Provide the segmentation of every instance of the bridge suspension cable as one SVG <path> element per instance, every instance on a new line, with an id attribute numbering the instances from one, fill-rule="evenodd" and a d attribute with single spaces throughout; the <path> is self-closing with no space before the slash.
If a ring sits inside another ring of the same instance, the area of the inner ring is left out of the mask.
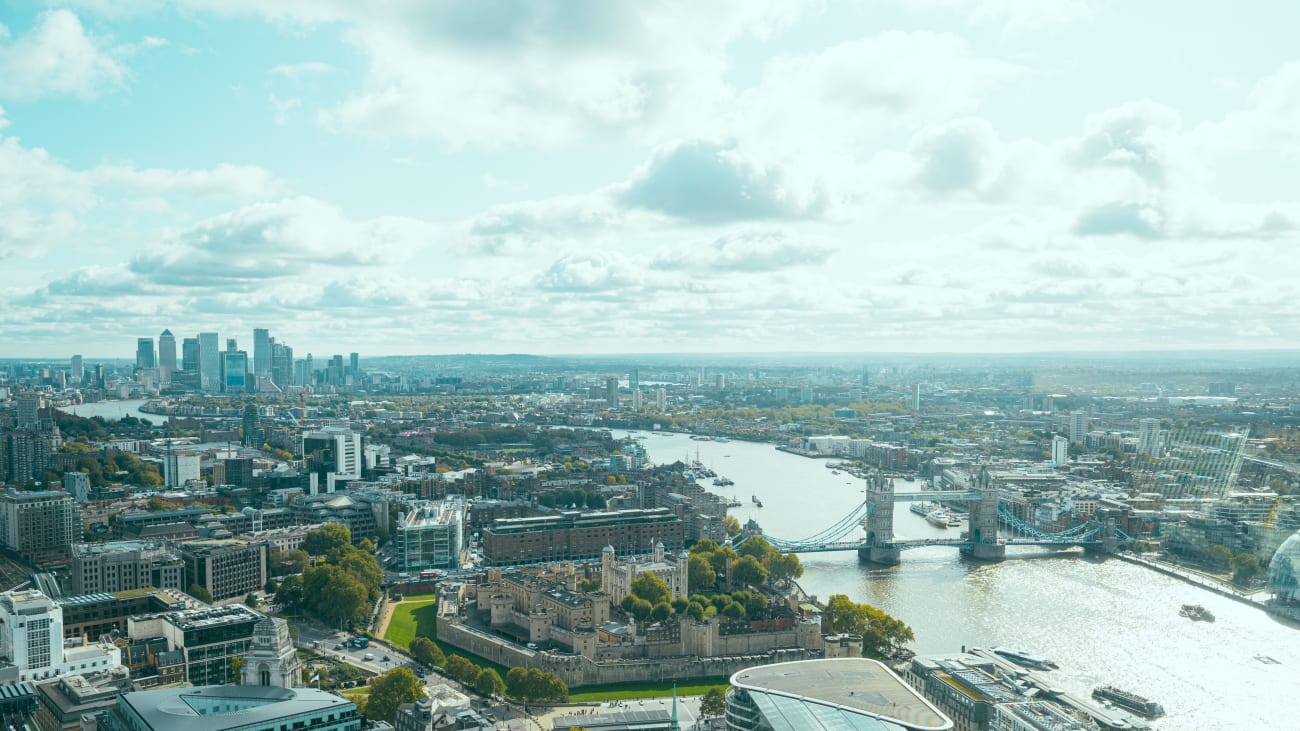
<path id="1" fill-rule="evenodd" d="M 761 536 L 773 547 L 784 552 L 796 551 L 803 548 L 837 542 L 853 532 L 875 509 L 875 504 L 865 502 L 857 505 L 854 509 L 830 526 L 810 536 L 797 540 L 791 540 L 769 535 Z M 732 544 L 733 550 L 742 545 L 753 536 L 748 536 Z"/>

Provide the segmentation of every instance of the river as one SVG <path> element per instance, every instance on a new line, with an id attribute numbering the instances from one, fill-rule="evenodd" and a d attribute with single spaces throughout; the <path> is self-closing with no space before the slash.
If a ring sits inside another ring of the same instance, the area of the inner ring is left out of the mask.
<path id="1" fill-rule="evenodd" d="M 1168 714 L 1152 725 L 1162 731 L 1229 729 L 1300 729 L 1300 632 L 1263 612 L 1142 567 L 1111 558 L 1087 556 L 1077 549 L 1058 552 L 1012 547 L 1003 563 L 983 563 L 962 557 L 954 547 L 930 547 L 904 551 L 900 566 L 882 567 L 860 562 L 855 552 L 804 554 L 801 586 L 823 600 L 837 592 L 870 603 L 910 624 L 917 638 L 911 647 L 919 653 L 954 652 L 964 646 L 1016 646 L 1056 660 L 1063 668 L 1054 674 L 1059 686 L 1086 698 L 1097 684 L 1113 684 L 1162 702 Z M 743 523 L 753 516 L 768 534 L 798 540 L 832 524 L 863 499 L 863 482 L 846 474 L 834 475 L 824 462 L 777 451 L 767 443 L 693 441 L 687 435 L 638 433 L 653 461 L 661 463 L 696 457 L 714 471 L 735 481 L 735 486 L 712 489 L 737 498 L 745 505 L 731 511 Z M 937 529 L 899 503 L 895 511 L 895 534 L 902 538 L 954 537 L 959 528 Z M 1216 623 L 1195 623 L 1177 615 L 1184 603 L 1202 604 L 1217 616 Z M 921 489 L 918 483 L 900 480 L 895 483 L 899 492 Z M 1281 664 L 1264 664 L 1256 655 L 1274 658 Z M 764 502 L 762 509 L 751 504 L 752 495 Z"/>
<path id="2" fill-rule="evenodd" d="M 127 416 L 146 419 L 156 425 L 165 423 L 168 417 L 163 415 L 143 413 L 138 409 L 148 401 L 143 399 L 134 399 L 130 400 L 103 401 L 64 407 L 59 409 L 81 417 L 89 418 L 99 416 L 109 420 L 118 420 Z"/>

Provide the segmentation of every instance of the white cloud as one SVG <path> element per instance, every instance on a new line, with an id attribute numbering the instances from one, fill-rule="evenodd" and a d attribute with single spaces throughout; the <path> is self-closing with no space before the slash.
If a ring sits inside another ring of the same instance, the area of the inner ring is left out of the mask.
<path id="1" fill-rule="evenodd" d="M 68 10 L 51 10 L 38 15 L 33 29 L 11 40 L 9 30 L 0 25 L 0 98 L 29 99 L 66 95 L 91 99 L 125 84 L 128 78 L 128 70 L 113 58 L 112 52 L 99 40 L 87 34 L 76 15 Z"/>
<path id="2" fill-rule="evenodd" d="M 292 81 L 297 82 L 309 77 L 324 75 L 334 72 L 336 68 L 330 64 L 318 61 L 310 61 L 298 63 L 278 65 L 270 69 L 269 74 Z"/>

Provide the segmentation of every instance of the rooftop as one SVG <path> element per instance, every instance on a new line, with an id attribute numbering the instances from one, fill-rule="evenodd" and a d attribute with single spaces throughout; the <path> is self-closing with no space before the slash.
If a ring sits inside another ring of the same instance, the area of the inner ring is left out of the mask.
<path id="1" fill-rule="evenodd" d="M 121 696 L 120 703 L 131 708 L 152 729 L 160 731 L 181 728 L 191 731 L 221 731 L 256 724 L 264 724 L 285 718 L 321 711 L 355 711 L 355 705 L 341 697 L 328 692 L 307 688 L 290 689 L 258 686 L 201 686 L 203 687 L 163 689 L 126 693 Z"/>
<path id="2" fill-rule="evenodd" d="M 738 672 L 730 680 L 734 686 L 749 691 L 751 697 L 768 720 L 785 719 L 790 728 L 810 731 L 861 726 L 852 720 L 867 716 L 920 731 L 940 731 L 953 728 L 951 721 L 880 662 L 861 658 L 837 658 L 780 663 L 752 668 Z"/>

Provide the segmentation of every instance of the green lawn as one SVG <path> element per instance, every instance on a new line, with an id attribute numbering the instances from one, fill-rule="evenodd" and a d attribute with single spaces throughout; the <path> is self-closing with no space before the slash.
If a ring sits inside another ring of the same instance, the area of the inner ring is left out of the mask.
<path id="1" fill-rule="evenodd" d="M 667 697 L 673 695 L 673 683 L 669 682 L 642 683 L 589 686 L 570 691 L 570 701 L 581 702 Z M 720 678 L 715 681 L 695 681 L 677 684 L 677 693 L 679 697 L 703 695 L 715 687 L 725 689 L 729 686 L 726 678 Z"/>
<path id="2" fill-rule="evenodd" d="M 436 615 L 437 611 L 436 596 L 431 594 L 407 597 L 396 606 L 383 638 L 395 646 L 406 648 L 415 637 L 420 636 L 436 639 Z"/>

